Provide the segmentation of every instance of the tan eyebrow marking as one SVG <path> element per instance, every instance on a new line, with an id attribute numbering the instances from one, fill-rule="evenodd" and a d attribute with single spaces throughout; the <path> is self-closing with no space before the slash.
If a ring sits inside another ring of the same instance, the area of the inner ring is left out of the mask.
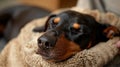
<path id="1" fill-rule="evenodd" d="M 74 29 L 79 29 L 80 28 L 80 24 L 76 23 L 74 23 L 73 26 Z"/>
<path id="2" fill-rule="evenodd" d="M 54 23 L 57 23 L 55 24 L 59 23 L 60 19 L 60 17 L 56 17 L 54 20 Z"/>

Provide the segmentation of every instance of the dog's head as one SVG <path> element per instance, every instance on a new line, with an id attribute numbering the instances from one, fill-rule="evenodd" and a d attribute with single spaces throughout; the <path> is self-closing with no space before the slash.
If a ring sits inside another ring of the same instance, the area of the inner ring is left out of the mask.
<path id="1" fill-rule="evenodd" d="M 86 48 L 88 48 L 92 46 L 92 44 L 96 44 L 98 42 L 97 40 L 95 41 L 96 38 L 100 39 L 99 38 L 97 33 L 99 33 L 100 38 L 102 36 L 104 40 L 108 39 L 101 34 L 103 33 L 101 33 L 106 26 L 101 27 L 102 25 L 96 22 L 94 18 L 91 16 L 84 14 L 79 13 L 74 11 L 66 11 L 64 12 L 63 12 L 57 15 L 51 15 L 48 19 L 46 23 L 44 31 L 46 32 L 41 36 L 38 39 L 38 44 L 39 48 L 38 50 L 38 54 L 42 55 L 43 58 L 49 61 L 51 61 L 56 62 L 65 60 L 70 57 L 74 55 L 78 52 Z M 99 28 L 100 27 L 102 28 Z"/>

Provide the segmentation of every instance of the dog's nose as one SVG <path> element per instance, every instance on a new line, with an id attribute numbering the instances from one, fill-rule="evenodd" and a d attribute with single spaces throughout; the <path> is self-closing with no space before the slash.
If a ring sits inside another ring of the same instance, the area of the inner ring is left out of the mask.
<path id="1" fill-rule="evenodd" d="M 49 32 L 42 35 L 42 36 L 38 38 L 38 46 L 41 48 L 47 48 L 48 49 L 49 48 L 53 48 L 55 46 L 57 38 L 54 34 L 54 32 Z"/>
<path id="2" fill-rule="evenodd" d="M 40 37 L 38 40 L 38 46 L 42 48 L 47 48 L 47 49 L 52 47 L 52 45 L 46 37 Z"/>

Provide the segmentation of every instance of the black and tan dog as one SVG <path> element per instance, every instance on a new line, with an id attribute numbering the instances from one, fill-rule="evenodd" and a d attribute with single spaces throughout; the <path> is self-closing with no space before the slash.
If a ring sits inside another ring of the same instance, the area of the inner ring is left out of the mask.
<path id="1" fill-rule="evenodd" d="M 51 15 L 48 19 L 44 28 L 40 29 L 41 28 L 37 29 L 39 28 L 34 29 L 34 31 L 40 31 L 44 30 L 46 32 L 43 35 L 38 38 L 38 44 L 39 48 L 37 53 L 41 55 L 42 55 L 43 58 L 49 61 L 56 62 L 63 61 L 69 58 L 78 52 L 84 49 L 87 49 L 95 45 L 100 42 L 104 42 L 111 38 L 115 36 L 120 36 L 120 32 L 119 31 L 116 27 L 106 24 L 99 24 L 93 17 L 86 14 L 82 14 L 74 11 L 69 10 L 61 13 L 57 15 Z"/>

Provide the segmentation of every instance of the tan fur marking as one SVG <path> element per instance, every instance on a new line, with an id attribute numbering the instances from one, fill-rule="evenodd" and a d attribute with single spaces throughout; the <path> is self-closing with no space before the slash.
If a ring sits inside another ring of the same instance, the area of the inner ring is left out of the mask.
<path id="1" fill-rule="evenodd" d="M 54 20 L 54 23 L 57 23 L 55 24 L 59 23 L 60 19 L 60 17 L 56 17 Z"/>
<path id="2" fill-rule="evenodd" d="M 73 26 L 74 29 L 79 29 L 80 28 L 80 24 L 76 23 L 74 23 Z"/>

